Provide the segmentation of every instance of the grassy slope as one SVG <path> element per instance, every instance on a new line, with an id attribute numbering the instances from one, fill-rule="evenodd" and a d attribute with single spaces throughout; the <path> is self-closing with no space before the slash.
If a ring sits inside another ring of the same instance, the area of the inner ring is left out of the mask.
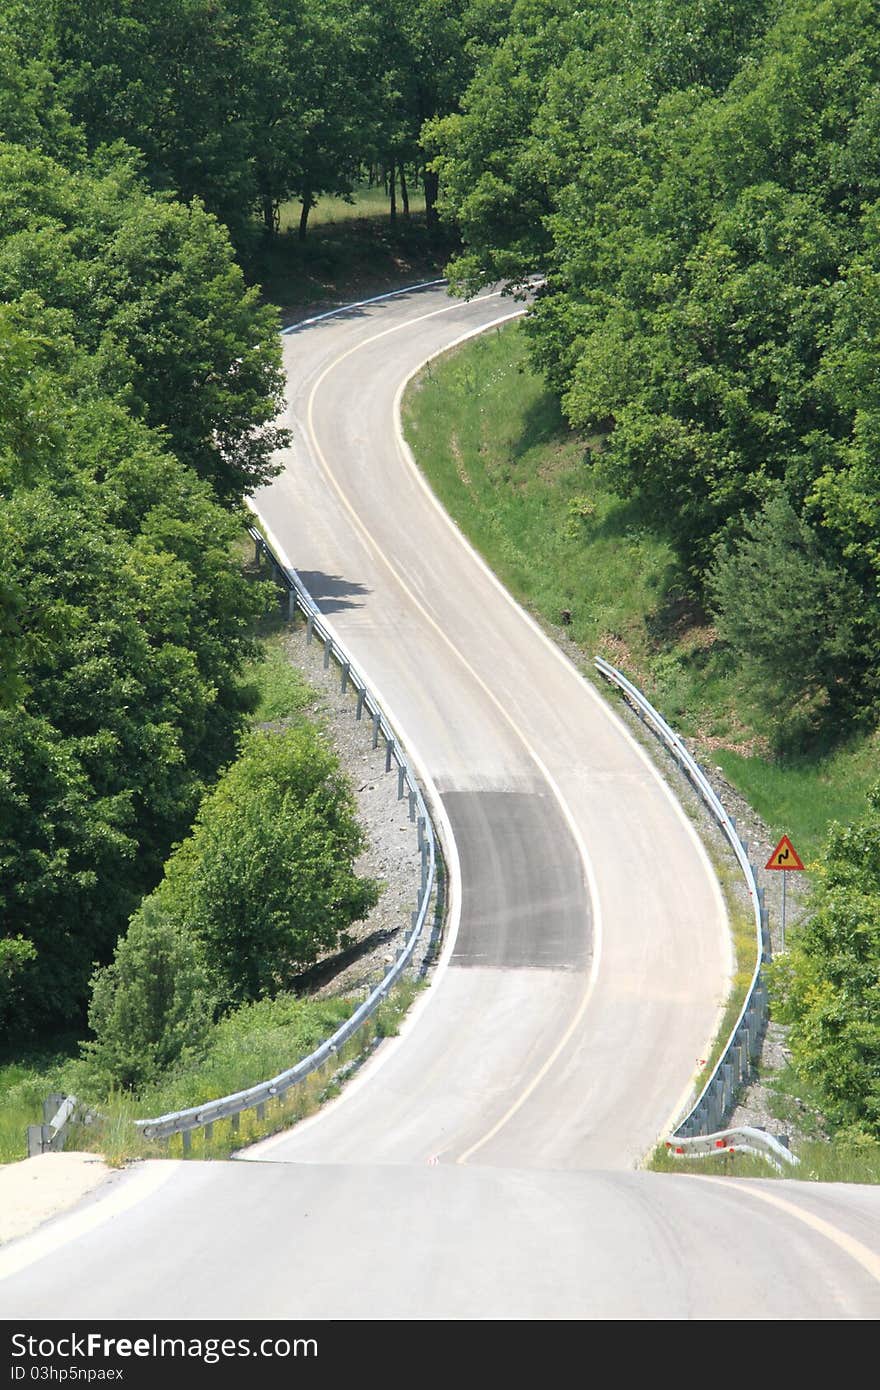
<path id="1" fill-rule="evenodd" d="M 534 612 L 557 629 L 557 638 L 578 644 L 586 669 L 593 653 L 601 653 L 632 676 L 680 731 L 698 739 L 703 759 L 717 763 L 775 831 L 789 833 L 804 856 L 816 854 L 830 819 L 852 819 L 863 809 L 865 791 L 878 774 L 878 737 L 859 738 L 822 759 L 782 765 L 762 756 L 765 745 L 739 678 L 717 646 L 708 619 L 684 602 L 675 557 L 662 531 L 662 520 L 610 494 L 590 466 L 590 450 L 599 443 L 574 436 L 541 381 L 528 366 L 522 332 L 515 326 L 493 331 L 432 364 L 411 387 L 404 404 L 405 429 L 421 466 L 451 514 L 511 590 Z M 563 608 L 571 611 L 571 626 L 559 626 Z"/>

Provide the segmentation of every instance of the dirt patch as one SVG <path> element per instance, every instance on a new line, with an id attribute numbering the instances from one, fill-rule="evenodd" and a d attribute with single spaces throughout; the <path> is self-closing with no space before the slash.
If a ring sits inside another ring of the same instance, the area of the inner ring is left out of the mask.
<path id="1" fill-rule="evenodd" d="M 0 1244 L 29 1233 L 45 1221 L 73 1206 L 108 1177 L 111 1171 L 101 1158 L 92 1153 L 51 1153 L 0 1166 Z"/>

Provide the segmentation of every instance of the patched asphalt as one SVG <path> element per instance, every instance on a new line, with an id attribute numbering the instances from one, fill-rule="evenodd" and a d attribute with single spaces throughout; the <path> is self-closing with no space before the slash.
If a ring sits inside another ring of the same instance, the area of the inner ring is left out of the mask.
<path id="1" fill-rule="evenodd" d="M 453 966 L 584 970 L 591 955 L 591 914 L 581 860 L 573 837 L 553 797 L 549 793 L 500 790 L 447 791 L 442 798 L 449 816 L 461 863 L 463 891 L 461 922 L 451 962 Z"/>

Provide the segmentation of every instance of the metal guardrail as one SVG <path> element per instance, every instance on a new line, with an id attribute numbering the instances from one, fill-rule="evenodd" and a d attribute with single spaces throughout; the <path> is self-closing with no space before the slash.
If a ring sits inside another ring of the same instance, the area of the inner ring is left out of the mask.
<path id="1" fill-rule="evenodd" d="M 673 1152 L 693 1138 L 718 1137 L 733 1108 L 737 1093 L 750 1076 L 759 1056 L 768 1016 L 768 993 L 763 977 L 763 965 L 771 958 L 768 919 L 763 890 L 757 883 L 753 866 L 748 859 L 747 846 L 739 838 L 734 820 L 728 814 L 704 773 L 683 742 L 641 692 L 619 671 L 601 657 L 595 657 L 595 665 L 601 674 L 625 694 L 641 718 L 649 723 L 703 799 L 730 843 L 746 879 L 754 910 L 757 952 L 756 964 L 744 1003 L 721 1056 L 692 1106 L 671 1136 Z"/>
<path id="2" fill-rule="evenodd" d="M 351 685 L 356 692 L 356 717 L 359 721 L 366 711 L 372 722 L 372 747 L 378 747 L 380 736 L 385 742 L 385 771 L 390 772 L 394 762 L 398 775 L 398 799 L 408 796 L 410 820 L 416 824 L 421 861 L 421 886 L 408 937 L 392 967 L 353 1014 L 324 1043 L 297 1064 L 266 1081 L 233 1094 L 190 1108 L 134 1122 L 146 1138 L 166 1138 L 181 1132 L 186 1152 L 192 1130 L 204 1128 L 209 1139 L 212 1124 L 222 1119 L 231 1118 L 236 1129 L 238 1116 L 245 1110 L 256 1109 L 259 1116 L 267 1102 L 285 1094 L 330 1059 L 352 1037 L 383 1001 L 410 961 L 426 920 L 435 879 L 437 850 L 433 824 L 416 779 L 401 744 L 371 690 L 346 651 L 327 630 L 317 606 L 295 571 L 281 564 L 256 526 L 246 527 L 255 544 L 258 557 L 268 558 L 288 593 L 288 613 L 292 619 L 298 607 L 305 614 L 308 642 L 317 637 L 323 642 L 325 668 L 333 658 L 339 663 L 343 693 Z"/>
<path id="3" fill-rule="evenodd" d="M 796 1166 L 801 1161 L 790 1150 L 781 1137 L 771 1135 L 760 1128 L 744 1126 L 703 1136 L 668 1140 L 666 1148 L 677 1156 L 696 1157 L 707 1157 L 736 1152 L 757 1155 L 770 1162 L 781 1173 L 786 1166 Z"/>
<path id="4" fill-rule="evenodd" d="M 27 1148 L 28 1158 L 48 1152 L 59 1152 L 63 1150 L 70 1130 L 74 1125 L 89 1123 L 96 1118 L 94 1112 L 80 1103 L 76 1097 L 53 1093 L 43 1102 L 43 1124 L 27 1126 Z"/>

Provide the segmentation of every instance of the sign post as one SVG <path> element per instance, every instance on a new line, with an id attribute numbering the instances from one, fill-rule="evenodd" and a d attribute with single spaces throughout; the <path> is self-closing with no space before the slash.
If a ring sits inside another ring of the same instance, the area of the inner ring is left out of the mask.
<path id="1" fill-rule="evenodd" d="M 784 834 L 765 865 L 766 870 L 782 871 L 782 904 L 780 949 L 783 953 L 785 949 L 786 901 L 786 873 L 792 871 L 803 871 L 805 867 L 801 859 L 788 836 Z"/>

